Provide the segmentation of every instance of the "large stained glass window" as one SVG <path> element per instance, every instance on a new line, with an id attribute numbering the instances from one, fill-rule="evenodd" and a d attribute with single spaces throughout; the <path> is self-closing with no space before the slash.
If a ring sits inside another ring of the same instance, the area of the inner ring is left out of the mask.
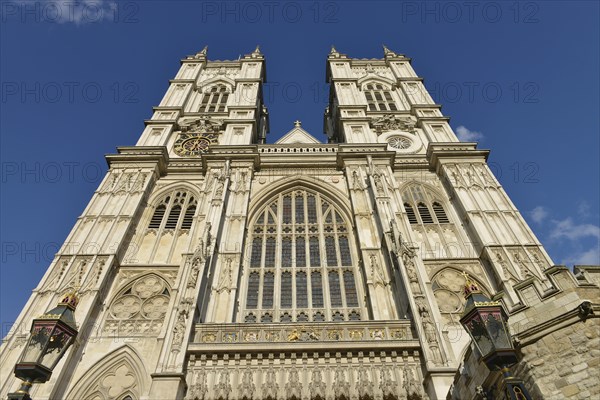
<path id="1" fill-rule="evenodd" d="M 247 274 L 244 279 L 246 290 L 243 294 L 243 312 L 239 320 L 250 322 L 258 321 L 269 322 L 342 321 L 364 318 L 362 299 L 359 293 L 358 275 L 353 248 L 352 230 L 335 205 L 321 195 L 304 189 L 295 189 L 274 196 L 258 214 L 249 230 L 247 254 Z"/>

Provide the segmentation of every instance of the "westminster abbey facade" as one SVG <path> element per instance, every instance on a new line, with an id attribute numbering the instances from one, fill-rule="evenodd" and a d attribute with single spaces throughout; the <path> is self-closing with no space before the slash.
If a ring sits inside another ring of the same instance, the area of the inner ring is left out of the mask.
<path id="1" fill-rule="evenodd" d="M 575 273 L 554 264 L 486 164 L 488 153 L 474 143 L 460 142 L 406 57 L 385 48 L 382 59 L 353 59 L 332 48 L 327 60 L 326 74 L 330 89 L 329 103 L 324 113 L 324 140 L 318 140 L 296 121 L 291 130 L 275 143 L 267 144 L 270 117 L 261 97 L 266 77 L 264 56 L 258 49 L 234 61 L 208 60 L 206 49 L 185 59 L 135 146 L 121 148 L 106 157 L 109 170 L 2 345 L 0 392 L 2 399 L 19 385 L 11 370 L 24 349 L 32 319 L 54 306 L 63 293 L 77 289 L 80 301 L 75 315 L 80 334 L 47 383 L 33 386 L 31 398 L 79 400 L 206 400 L 463 399 L 482 398 L 481 388 L 494 388 L 495 377 L 472 360 L 468 336 L 458 322 L 463 308 L 463 274 L 467 272 L 487 296 L 501 299 L 512 321 L 524 327 L 517 332 L 525 361 L 517 367 L 539 398 L 569 398 L 553 379 L 545 380 L 535 369 L 542 338 L 578 324 L 580 333 L 596 329 L 598 268 L 581 266 Z M 586 298 L 595 310 L 584 317 L 568 314 Z M 560 323 L 540 326 L 539 310 Z"/>

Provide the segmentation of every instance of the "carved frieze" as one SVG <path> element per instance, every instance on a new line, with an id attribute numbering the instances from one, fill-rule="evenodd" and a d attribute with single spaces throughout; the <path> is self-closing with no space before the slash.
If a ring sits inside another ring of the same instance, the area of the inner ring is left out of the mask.
<path id="1" fill-rule="evenodd" d="M 402 117 L 396 116 L 392 114 L 386 114 L 381 117 L 372 119 L 370 123 L 371 128 L 379 135 L 385 132 L 399 130 L 405 132 L 415 133 L 416 121 L 410 117 Z"/>
<path id="2" fill-rule="evenodd" d="M 224 124 L 223 120 L 214 118 L 207 115 L 203 115 L 198 117 L 186 117 L 180 118 L 177 122 L 178 127 L 181 132 L 194 133 L 212 133 L 217 134 L 221 132 L 224 128 Z"/>

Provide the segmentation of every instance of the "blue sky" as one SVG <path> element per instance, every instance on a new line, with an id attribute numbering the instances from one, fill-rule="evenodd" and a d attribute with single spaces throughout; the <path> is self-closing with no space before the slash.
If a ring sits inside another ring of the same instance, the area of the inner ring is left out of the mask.
<path id="1" fill-rule="evenodd" d="M 271 116 L 270 143 L 287 132 L 298 118 L 308 131 L 323 141 L 322 116 L 326 104 L 325 61 L 331 45 L 354 58 L 382 58 L 381 43 L 413 59 L 413 65 L 458 133 L 492 151 L 489 161 L 493 171 L 557 264 L 599 263 L 599 64 L 599 3 L 595 1 L 470 2 L 372 1 L 325 2 L 101 1 L 65 2 L 2 1 L 0 5 L 1 157 L 1 241 L 0 319 L 4 335 L 18 314 L 107 170 L 103 155 L 114 152 L 117 145 L 133 145 L 177 70 L 180 59 L 209 45 L 209 59 L 235 59 L 260 45 L 267 60 L 266 102 Z"/>

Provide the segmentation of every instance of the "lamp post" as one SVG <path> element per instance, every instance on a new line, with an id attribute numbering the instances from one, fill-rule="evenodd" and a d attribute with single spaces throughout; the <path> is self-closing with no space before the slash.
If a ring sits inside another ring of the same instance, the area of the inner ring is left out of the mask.
<path id="1" fill-rule="evenodd" d="M 65 295 L 56 307 L 43 315 L 33 320 L 30 336 L 19 361 L 15 366 L 14 371 L 16 377 L 22 380 L 21 388 L 16 392 L 8 394 L 8 400 L 31 400 L 29 391 L 33 383 L 43 383 L 49 380 L 54 368 L 78 333 L 74 316 L 74 312 L 79 299 L 74 291 Z"/>
<path id="2" fill-rule="evenodd" d="M 512 400 L 528 400 L 532 399 L 521 380 L 511 375 L 509 368 L 518 362 L 516 351 L 512 343 L 511 336 L 507 326 L 508 318 L 500 302 L 491 300 L 481 292 L 476 285 L 465 272 L 465 282 L 464 294 L 466 302 L 460 321 L 480 353 L 483 361 L 490 370 L 500 370 L 504 377 L 506 398 Z"/>

